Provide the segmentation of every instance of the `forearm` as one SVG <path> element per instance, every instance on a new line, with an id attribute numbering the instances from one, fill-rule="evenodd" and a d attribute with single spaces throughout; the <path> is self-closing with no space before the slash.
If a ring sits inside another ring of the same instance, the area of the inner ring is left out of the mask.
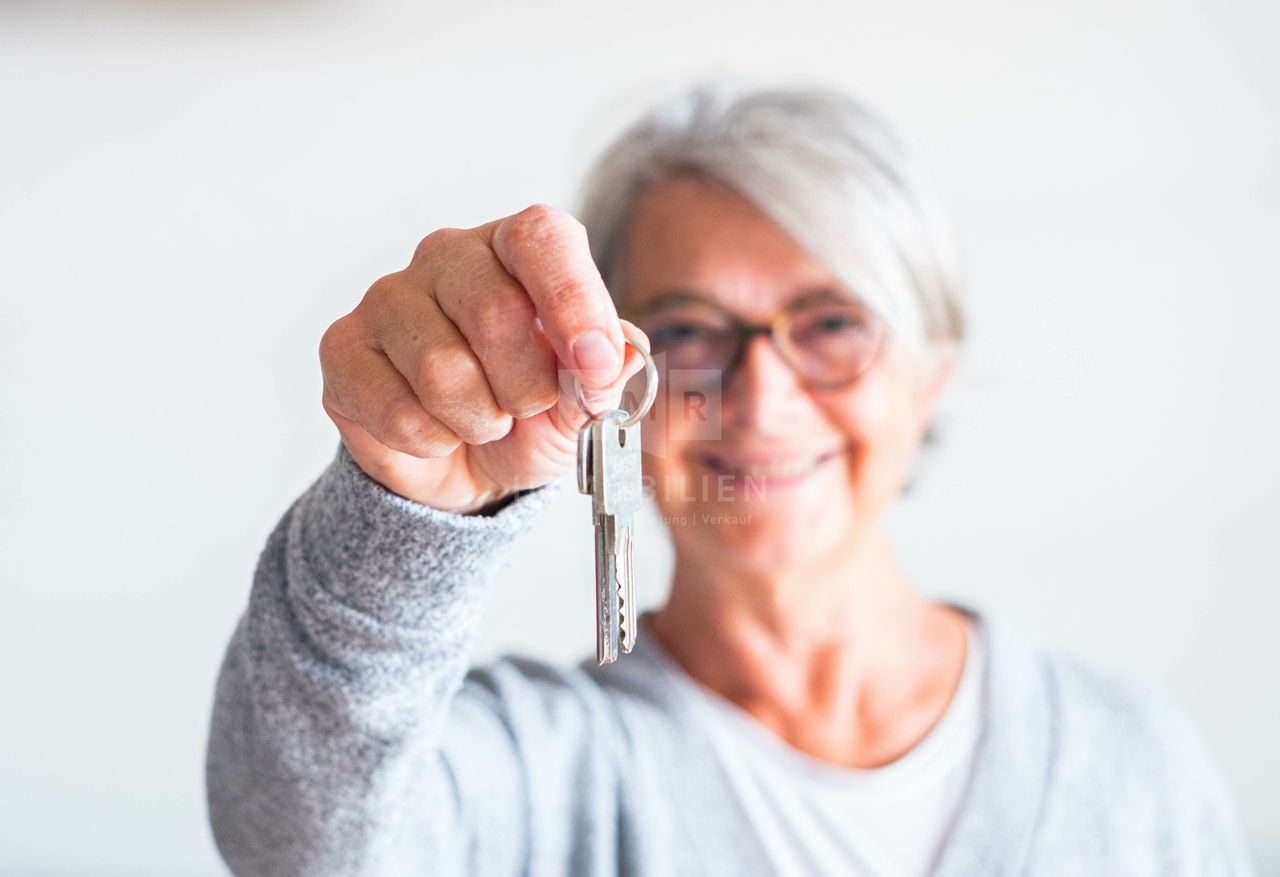
<path id="1" fill-rule="evenodd" d="M 430 838 L 445 834 L 453 809 L 444 768 L 434 756 L 451 701 L 467 669 L 472 638 L 485 602 L 491 573 L 509 542 L 536 517 L 552 490 L 520 497 L 492 517 L 466 517 L 439 512 L 398 497 L 369 480 L 342 450 L 332 464 L 283 518 L 261 555 L 248 610 L 232 639 L 219 681 L 209 748 L 208 786 L 211 817 L 220 847 L 233 868 L 260 873 L 360 873 L 393 847 L 401 864 L 429 852 Z"/>

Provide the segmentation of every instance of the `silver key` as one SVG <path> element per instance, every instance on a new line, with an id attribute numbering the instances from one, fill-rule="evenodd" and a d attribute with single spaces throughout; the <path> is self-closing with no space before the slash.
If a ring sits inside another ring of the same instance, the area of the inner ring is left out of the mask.
<path id="1" fill-rule="evenodd" d="M 580 492 L 592 495 L 595 542 L 597 626 L 597 658 L 600 665 L 617 661 L 620 645 L 623 652 L 630 652 L 636 640 L 636 617 L 634 597 L 633 564 L 634 516 L 641 504 L 640 425 L 622 426 L 629 415 L 623 410 L 609 410 L 585 423 L 579 434 L 577 475 Z"/>

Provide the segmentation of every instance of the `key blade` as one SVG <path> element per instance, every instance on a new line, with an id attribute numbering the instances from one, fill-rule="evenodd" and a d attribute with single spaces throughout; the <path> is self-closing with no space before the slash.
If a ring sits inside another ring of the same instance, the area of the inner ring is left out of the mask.
<path id="1" fill-rule="evenodd" d="M 619 594 L 617 583 L 616 556 L 613 551 L 613 543 L 615 539 L 615 523 L 610 515 L 597 515 L 595 524 L 596 556 L 597 658 L 599 666 L 617 661 L 619 640 Z"/>
<path id="2" fill-rule="evenodd" d="M 619 543 L 616 558 L 619 585 L 620 643 L 623 652 L 630 653 L 636 641 L 637 610 L 634 601 L 634 566 L 633 562 L 634 524 L 629 520 L 624 524 L 618 523 Z"/>

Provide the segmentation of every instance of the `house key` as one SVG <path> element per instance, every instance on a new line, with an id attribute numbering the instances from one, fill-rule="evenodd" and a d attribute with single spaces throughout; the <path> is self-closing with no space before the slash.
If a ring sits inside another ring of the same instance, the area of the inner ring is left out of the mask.
<path id="1" fill-rule="evenodd" d="M 580 386 L 575 381 L 575 394 L 579 405 L 591 418 L 580 430 L 578 440 L 577 475 L 580 493 L 591 494 L 595 543 L 597 660 L 600 665 L 617 661 L 619 650 L 630 653 L 636 641 L 636 613 L 634 595 L 634 516 L 641 506 L 641 429 L 639 421 L 651 407 L 657 392 L 657 370 L 649 352 L 628 339 L 644 357 L 647 386 L 644 398 L 635 414 L 615 409 L 592 414 L 587 405 Z"/>

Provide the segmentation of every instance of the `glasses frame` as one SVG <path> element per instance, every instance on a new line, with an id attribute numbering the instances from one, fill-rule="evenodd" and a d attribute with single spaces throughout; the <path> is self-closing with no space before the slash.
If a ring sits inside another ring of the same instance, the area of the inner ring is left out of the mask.
<path id="1" fill-rule="evenodd" d="M 845 389 L 860 380 L 879 358 L 889 333 L 884 321 L 870 306 L 857 297 L 828 291 L 820 291 L 798 297 L 789 302 L 766 323 L 755 323 L 745 320 L 718 303 L 695 293 L 671 293 L 660 296 L 640 307 L 624 309 L 620 316 L 635 323 L 657 310 L 674 302 L 705 306 L 724 316 L 728 324 L 735 334 L 734 346 L 729 360 L 722 371 L 722 386 L 727 387 L 743 363 L 750 341 L 758 336 L 766 336 L 777 355 L 793 371 L 805 388 L 829 391 Z M 794 313 L 810 305 L 823 302 L 848 303 L 860 305 L 874 322 L 876 329 L 874 346 L 865 366 L 850 378 L 834 381 L 821 381 L 805 375 L 786 353 L 785 345 L 779 345 L 778 336 Z"/>

